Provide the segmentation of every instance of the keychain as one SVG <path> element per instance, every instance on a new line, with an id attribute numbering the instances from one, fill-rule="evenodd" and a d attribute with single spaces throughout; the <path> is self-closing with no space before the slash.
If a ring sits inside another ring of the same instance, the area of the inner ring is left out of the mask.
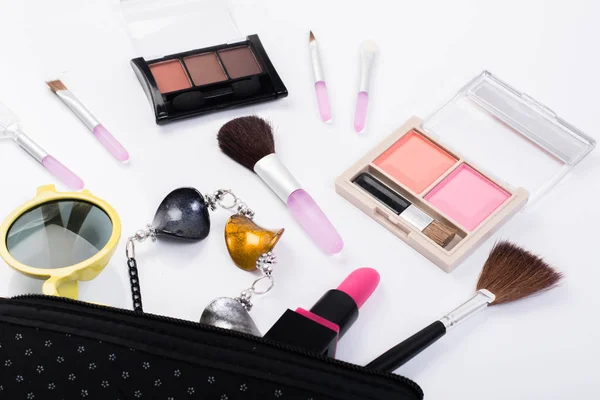
<path id="1" fill-rule="evenodd" d="M 205 309 L 200 319 L 201 323 L 251 334 L 257 336 L 261 335 L 249 313 L 253 305 L 251 300 L 254 295 L 264 295 L 274 287 L 273 268 L 277 261 L 272 251 L 285 230 L 271 231 L 261 228 L 253 222 L 254 212 L 230 190 L 219 189 L 211 195 L 204 196 L 194 188 L 178 188 L 167 195 L 158 207 L 152 224 L 148 224 L 146 229 L 137 231 L 135 235 L 128 239 L 126 250 L 134 311 L 143 312 L 138 270 L 135 252 L 135 242 L 141 243 L 150 238 L 153 242 L 162 237 L 167 237 L 184 241 L 201 241 L 207 237 L 211 227 L 209 211 L 214 211 L 219 207 L 234 212 L 225 225 L 224 235 L 227 249 L 232 260 L 239 268 L 248 271 L 259 270 L 262 276 L 256 279 L 250 287 L 242 291 L 238 298 L 220 297 L 212 301 Z"/>

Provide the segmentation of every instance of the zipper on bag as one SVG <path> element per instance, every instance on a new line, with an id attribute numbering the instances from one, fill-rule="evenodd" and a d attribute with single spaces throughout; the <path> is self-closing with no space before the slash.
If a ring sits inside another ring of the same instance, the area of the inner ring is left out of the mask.
<path id="1" fill-rule="evenodd" d="M 91 310 L 103 311 L 111 314 L 137 318 L 151 322 L 151 321 L 166 323 L 179 327 L 196 329 L 202 331 L 216 333 L 223 336 L 242 339 L 251 342 L 268 346 L 278 350 L 300 356 L 348 371 L 377 377 L 398 383 L 411 390 L 419 400 L 423 398 L 423 391 L 415 382 L 403 376 L 360 366 L 335 359 L 302 349 L 248 334 L 203 324 L 197 322 L 159 315 L 151 314 L 96 304 L 60 297 L 33 294 L 15 296 L 6 300 L 15 300 L 18 306 L 20 300 L 26 301 L 22 305 L 29 303 L 33 306 L 40 306 L 37 300 L 50 307 L 60 310 L 65 309 L 60 305 L 80 307 Z"/>

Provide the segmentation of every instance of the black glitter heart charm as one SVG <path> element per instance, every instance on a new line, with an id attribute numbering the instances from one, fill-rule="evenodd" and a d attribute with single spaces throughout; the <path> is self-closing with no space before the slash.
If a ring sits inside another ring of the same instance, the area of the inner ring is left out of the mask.
<path id="1" fill-rule="evenodd" d="M 179 188 L 174 190 L 165 197 L 156 211 L 152 225 L 157 235 L 163 235 L 180 239 L 194 241 L 199 241 L 204 239 L 208 236 L 210 229 L 210 220 L 208 207 L 202 194 L 194 188 Z"/>

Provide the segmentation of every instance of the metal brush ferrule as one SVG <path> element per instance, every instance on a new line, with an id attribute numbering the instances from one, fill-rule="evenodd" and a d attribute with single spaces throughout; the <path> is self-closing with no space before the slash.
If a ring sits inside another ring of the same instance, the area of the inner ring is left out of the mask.
<path id="1" fill-rule="evenodd" d="M 260 177 L 273 191 L 283 202 L 287 204 L 287 200 L 290 195 L 301 187 L 297 180 L 292 175 L 282 162 L 277 157 L 275 153 L 269 155 L 264 157 L 255 164 L 254 170 Z"/>
<path id="2" fill-rule="evenodd" d="M 414 205 L 409 206 L 398 216 L 416 228 L 421 232 L 435 220 L 430 216 Z"/>
<path id="3" fill-rule="evenodd" d="M 17 144 L 39 162 L 42 163 L 43 159 L 49 154 L 30 138 L 22 132 L 15 132 L 15 136 L 13 138 Z"/>
<path id="4" fill-rule="evenodd" d="M 372 65 L 375 57 L 375 53 L 368 52 L 370 53 L 365 53 L 361 54 L 361 72 L 359 88 L 359 92 L 368 92 Z"/>
<path id="5" fill-rule="evenodd" d="M 77 99 L 73 93 L 68 90 L 60 90 L 56 91 L 56 95 L 72 110 L 91 132 L 96 126 L 100 124 L 100 123 L 88 109 Z"/>
<path id="6" fill-rule="evenodd" d="M 325 79 L 324 72 L 322 67 L 319 53 L 317 43 L 316 41 L 312 41 L 309 45 L 310 53 L 312 62 L 313 74 L 315 82 L 324 81 Z"/>
<path id="7" fill-rule="evenodd" d="M 479 311 L 484 309 L 495 300 L 495 295 L 487 290 L 485 288 L 477 291 L 475 295 L 469 300 L 439 320 L 439 321 L 443 323 L 447 331 L 448 330 L 471 316 Z"/>

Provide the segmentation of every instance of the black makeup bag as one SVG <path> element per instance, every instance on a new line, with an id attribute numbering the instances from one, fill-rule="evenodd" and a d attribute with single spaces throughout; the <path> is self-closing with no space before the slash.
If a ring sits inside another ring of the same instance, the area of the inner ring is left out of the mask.
<path id="1" fill-rule="evenodd" d="M 244 334 L 182 320 L 102 306 L 56 297 L 29 295 L 0 300 L 0 399 L 52 400 L 95 399 L 109 400 L 150 399 L 173 400 L 189 399 L 226 400 L 249 399 L 272 400 L 410 400 L 423 398 L 423 392 L 417 384 L 401 376 L 368 369 Z"/>

